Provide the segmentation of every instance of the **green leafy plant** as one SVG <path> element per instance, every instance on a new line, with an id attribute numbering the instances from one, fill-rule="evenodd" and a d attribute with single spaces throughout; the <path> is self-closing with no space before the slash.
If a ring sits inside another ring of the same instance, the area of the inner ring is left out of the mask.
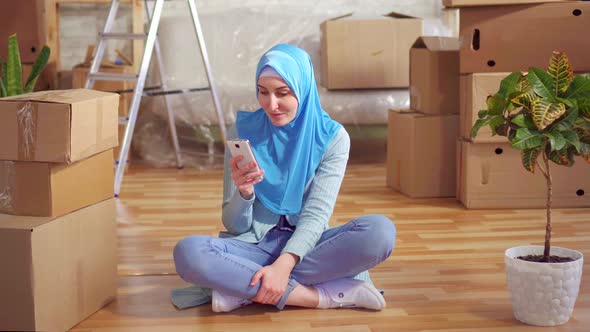
<path id="1" fill-rule="evenodd" d="M 14 34 L 9 37 L 8 44 L 8 51 L 6 63 L 0 57 L 0 63 L 2 75 L 0 81 L 0 96 L 3 97 L 12 96 L 32 92 L 38 79 L 46 65 L 50 55 L 50 51 L 49 47 L 45 46 L 42 49 L 33 65 L 32 69 L 23 88 L 22 73 L 22 67 L 18 43 L 16 34 Z"/>
<path id="2" fill-rule="evenodd" d="M 490 127 L 493 135 L 506 136 L 513 148 L 521 150 L 522 162 L 525 169 L 533 174 L 539 168 L 546 180 L 547 195 L 546 212 L 546 230 L 543 256 L 525 258 L 528 260 L 548 262 L 560 259 L 550 255 L 552 187 L 551 163 L 571 167 L 574 163 L 574 157 L 579 156 L 590 164 L 590 74 L 574 76 L 567 54 L 554 51 L 547 71 L 537 68 L 530 68 L 527 73 L 513 72 L 500 82 L 499 91 L 486 99 L 487 109 L 479 111 L 477 120 L 472 129 L 471 136 L 475 137 L 479 129 L 486 125 Z"/>

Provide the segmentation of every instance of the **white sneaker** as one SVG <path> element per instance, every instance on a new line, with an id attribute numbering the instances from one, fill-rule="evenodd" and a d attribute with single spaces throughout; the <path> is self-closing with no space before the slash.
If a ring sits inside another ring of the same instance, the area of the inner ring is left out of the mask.
<path id="1" fill-rule="evenodd" d="M 215 290 L 212 290 L 212 310 L 215 312 L 229 312 L 252 303 L 252 301 L 245 299 L 228 295 Z"/>
<path id="2" fill-rule="evenodd" d="M 319 299 L 319 303 L 318 308 L 364 308 L 374 310 L 381 310 L 387 306 L 385 300 L 379 291 L 370 283 L 355 279 L 343 278 L 321 283 L 314 286 L 318 289 Z"/>

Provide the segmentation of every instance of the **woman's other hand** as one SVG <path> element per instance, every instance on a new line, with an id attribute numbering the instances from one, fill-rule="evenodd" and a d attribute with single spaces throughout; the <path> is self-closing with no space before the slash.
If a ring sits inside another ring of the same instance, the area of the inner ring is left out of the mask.
<path id="1" fill-rule="evenodd" d="M 273 305 L 279 302 L 285 293 L 289 281 L 289 277 L 292 270 L 299 260 L 299 257 L 291 253 L 283 253 L 273 264 L 263 267 L 254 274 L 251 281 L 250 286 L 254 286 L 260 282 L 260 287 L 256 296 L 250 299 L 252 301 L 264 304 L 269 304 Z"/>
<path id="2" fill-rule="evenodd" d="M 231 159 L 230 164 L 232 174 L 231 176 L 243 199 L 250 199 L 254 193 L 254 185 L 262 181 L 264 172 L 263 170 L 257 170 L 257 165 L 255 162 L 239 167 L 238 164 L 243 158 L 243 156 L 238 156 Z"/>

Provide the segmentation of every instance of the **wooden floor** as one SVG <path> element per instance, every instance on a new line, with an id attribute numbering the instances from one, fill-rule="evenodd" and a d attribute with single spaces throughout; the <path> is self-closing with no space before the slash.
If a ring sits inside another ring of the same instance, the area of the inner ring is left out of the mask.
<path id="1" fill-rule="evenodd" d="M 466 210 L 453 199 L 409 199 L 385 186 L 385 167 L 381 164 L 350 165 L 330 225 L 338 225 L 360 215 L 372 213 L 385 214 L 396 222 L 398 234 L 395 251 L 388 260 L 371 271 L 376 286 L 384 290 L 388 306 L 381 312 L 345 309 L 339 310 L 316 310 L 289 308 L 281 312 L 269 306 L 252 305 L 227 314 L 214 314 L 209 305 L 182 311 L 176 310 L 169 301 L 169 290 L 186 285 L 175 274 L 171 252 L 176 242 L 183 237 L 193 234 L 217 234 L 221 229 L 220 215 L 222 187 L 220 170 L 209 171 L 161 169 L 133 169 L 125 178 L 122 197 L 118 202 L 119 228 L 120 283 L 117 300 L 76 326 L 73 331 L 123 332 L 184 331 L 414 331 L 499 331 L 508 332 L 531 331 L 590 331 L 590 264 L 585 265 L 581 289 L 573 316 L 568 324 L 554 328 L 539 328 L 521 324 L 513 318 L 504 276 L 503 252 L 508 247 L 526 244 L 541 244 L 544 236 L 544 210 Z M 579 250 L 590 258 L 590 209 L 555 210 L 553 244 Z"/>

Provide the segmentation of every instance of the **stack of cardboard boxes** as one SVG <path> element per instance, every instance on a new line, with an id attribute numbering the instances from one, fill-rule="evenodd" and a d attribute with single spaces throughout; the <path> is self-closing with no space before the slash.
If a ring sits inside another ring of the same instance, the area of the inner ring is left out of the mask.
<path id="1" fill-rule="evenodd" d="M 459 61 L 460 77 L 460 139 L 457 144 L 457 198 L 468 208 L 543 208 L 546 203 L 545 179 L 542 174 L 531 174 L 522 167 L 520 151 L 512 148 L 504 136 L 492 136 L 489 127 L 482 128 L 476 138 L 470 138 L 470 131 L 477 118 L 478 111 L 486 108 L 486 98 L 498 91 L 501 80 L 513 71 L 526 71 L 530 67 L 547 68 L 553 50 L 564 51 L 568 56 L 576 72 L 590 72 L 590 39 L 578 35 L 590 25 L 590 2 L 573 1 L 519 0 L 444 0 L 446 6 L 460 7 L 460 35 L 461 45 Z M 573 207 L 590 206 L 590 177 L 588 166 L 578 163 L 571 168 L 557 166 L 552 168 L 553 180 L 553 203 L 555 207 Z"/>
<path id="2" fill-rule="evenodd" d="M 458 116 L 459 42 L 456 38 L 440 37 L 419 37 L 410 49 L 410 111 L 389 111 L 387 151 L 387 185 L 410 197 L 447 197 L 455 195 L 455 143 L 458 137 L 459 120 Z"/>
<path id="3" fill-rule="evenodd" d="M 116 235 L 116 220 L 113 193 L 113 159 L 112 148 L 117 145 L 117 111 L 119 98 L 117 94 L 79 89 L 80 90 L 46 91 L 0 99 L 0 271 L 0 330 L 13 331 L 65 331 L 115 298 L 117 284 Z"/>

